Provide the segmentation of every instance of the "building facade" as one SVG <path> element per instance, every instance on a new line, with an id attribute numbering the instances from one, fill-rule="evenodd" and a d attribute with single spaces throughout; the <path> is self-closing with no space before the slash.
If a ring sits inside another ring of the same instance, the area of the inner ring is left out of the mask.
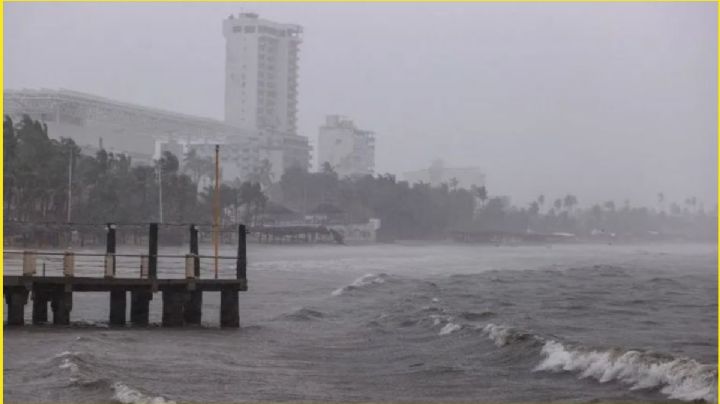
<path id="1" fill-rule="evenodd" d="M 228 124 L 256 131 L 259 135 L 260 149 L 260 160 L 270 161 L 273 180 L 278 181 L 286 169 L 296 165 L 309 170 L 310 148 L 306 138 L 297 135 L 298 89 L 298 55 L 302 29 L 299 25 L 278 23 L 263 19 L 253 13 L 241 13 L 237 16 L 232 15 L 223 21 L 223 34 L 226 40 L 225 94 L 225 120 Z"/>
<path id="2" fill-rule="evenodd" d="M 72 139 L 87 153 L 93 153 L 100 149 L 128 155 L 136 163 L 152 164 L 154 159 L 159 158 L 162 151 L 168 150 L 176 154 L 182 164 L 182 154 L 194 147 L 203 154 L 211 154 L 216 144 L 221 145 L 221 158 L 224 179 L 245 178 L 258 166 L 262 147 L 256 132 L 226 124 L 222 121 L 182 114 L 126 103 L 68 90 L 4 90 L 4 113 L 17 121 L 24 115 L 47 124 L 49 136 L 53 138 L 67 137 Z"/>
<path id="3" fill-rule="evenodd" d="M 223 34 L 226 40 L 225 97 L 225 121 L 236 126 L 280 132 L 293 135 L 297 134 L 298 74 L 298 54 L 301 38 L 302 28 L 297 25 L 277 23 L 258 18 L 256 13 L 241 13 L 236 17 L 232 15 L 223 21 Z"/>
<path id="4" fill-rule="evenodd" d="M 318 147 L 318 163 L 321 168 L 325 163 L 329 163 L 339 176 L 370 175 L 374 174 L 375 156 L 375 140 L 373 132 L 358 129 L 350 119 L 336 115 L 326 116 L 326 123 L 319 128 Z"/>
<path id="5" fill-rule="evenodd" d="M 443 183 L 450 185 L 454 183 L 457 187 L 462 188 L 469 189 L 474 186 L 479 187 L 485 186 L 485 182 L 486 178 L 484 173 L 479 167 L 446 167 L 441 160 L 437 160 L 427 169 L 404 173 L 403 178 L 411 184 L 422 182 L 431 184 L 433 186 L 438 186 Z"/>
<path id="6" fill-rule="evenodd" d="M 165 150 L 181 155 L 193 147 L 202 155 L 214 156 L 214 145 L 221 144 L 222 179 L 229 181 L 238 178 L 244 181 L 267 160 L 271 165 L 271 174 L 274 181 L 278 181 L 286 169 L 296 165 L 309 170 L 310 150 L 307 138 L 297 135 L 297 107 L 298 53 L 302 28 L 296 25 L 281 24 L 259 19 L 256 14 L 244 13 L 236 17 L 232 16 L 223 22 L 223 32 L 226 39 L 226 81 L 224 121 L 173 112 L 127 103 L 69 90 L 4 90 L 5 114 L 17 119 L 27 115 L 48 125 L 49 135 L 54 138 L 71 137 L 86 153 L 93 153 L 100 149 L 129 155 L 134 162 L 150 164 Z"/>

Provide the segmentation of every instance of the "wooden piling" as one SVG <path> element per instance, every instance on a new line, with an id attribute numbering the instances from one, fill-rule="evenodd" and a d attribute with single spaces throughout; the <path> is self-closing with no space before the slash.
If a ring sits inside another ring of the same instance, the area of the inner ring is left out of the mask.
<path id="1" fill-rule="evenodd" d="M 131 301 L 130 320 L 133 325 L 142 326 L 147 326 L 149 323 L 149 303 L 153 295 L 150 290 L 133 290 L 131 293 Z"/>
<path id="2" fill-rule="evenodd" d="M 5 297 L 8 308 L 7 313 L 7 326 L 20 326 L 24 325 L 24 308 L 27 301 L 28 291 L 24 288 L 15 288 L 8 293 L 5 293 Z"/>
<path id="3" fill-rule="evenodd" d="M 239 301 L 238 290 L 235 288 L 226 288 L 221 291 L 220 323 L 222 328 L 239 328 Z"/>
<path id="4" fill-rule="evenodd" d="M 72 292 L 66 292 L 63 288 L 53 292 L 52 297 L 51 305 L 53 312 L 53 323 L 56 325 L 70 325 L 70 314 L 72 307 Z"/>
<path id="5" fill-rule="evenodd" d="M 39 288 L 35 287 L 32 294 L 33 303 L 32 312 L 32 322 L 34 325 L 43 324 L 48 322 L 48 308 L 49 298 L 47 292 Z"/>
<path id="6" fill-rule="evenodd" d="M 162 311 L 162 327 L 179 327 L 184 325 L 184 308 L 187 295 L 187 291 L 183 289 L 167 289 L 162 291 L 163 306 Z"/>
<path id="7" fill-rule="evenodd" d="M 126 323 L 126 311 L 127 301 L 126 292 L 123 288 L 118 290 L 112 290 L 110 293 L 110 303 L 109 324 L 112 326 L 124 326 Z"/>
<path id="8" fill-rule="evenodd" d="M 202 321 L 202 310 L 203 292 L 199 290 L 195 290 L 188 293 L 188 298 L 184 306 L 184 320 L 186 324 L 193 325 L 200 325 Z"/>
<path id="9" fill-rule="evenodd" d="M 202 312 L 203 292 L 200 290 L 192 290 L 190 292 L 184 308 L 184 319 L 185 323 L 195 325 L 200 325 L 202 320 Z M 199 253 L 198 230 L 195 225 L 190 225 L 190 254 L 195 255 L 193 262 L 195 279 L 200 278 L 200 264 Z"/>

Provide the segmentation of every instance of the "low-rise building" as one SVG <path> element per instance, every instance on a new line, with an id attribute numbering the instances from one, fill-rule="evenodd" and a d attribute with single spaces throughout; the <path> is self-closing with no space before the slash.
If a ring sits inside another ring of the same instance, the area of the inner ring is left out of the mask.
<path id="1" fill-rule="evenodd" d="M 318 151 L 318 163 L 321 168 L 326 162 L 337 172 L 340 177 L 358 175 L 370 175 L 374 174 L 375 156 L 375 143 L 374 132 L 358 129 L 350 119 L 337 115 L 326 116 L 326 123 L 319 128 Z"/>
<path id="2" fill-rule="evenodd" d="M 85 151 L 90 153 L 102 149 L 131 156 L 134 162 L 150 164 L 166 150 L 178 155 L 181 165 L 184 153 L 191 149 L 196 149 L 200 155 L 213 156 L 215 145 L 221 145 L 222 178 L 228 182 L 236 178 L 245 179 L 267 159 L 271 162 L 274 179 L 278 180 L 286 168 L 297 165 L 307 169 L 309 165 L 310 148 L 305 137 L 266 130 L 255 130 L 238 127 L 219 120 L 156 109 L 68 90 L 43 90 L 4 90 L 4 113 L 17 120 L 26 115 L 47 124 L 49 135 L 53 138 L 67 137 L 72 139 Z"/>
<path id="3" fill-rule="evenodd" d="M 479 167 L 446 167 L 441 160 L 437 160 L 427 169 L 404 173 L 403 178 L 411 184 L 422 182 L 431 184 L 433 186 L 438 186 L 443 183 L 461 188 L 469 189 L 474 186 L 479 187 L 485 186 L 485 174 Z"/>

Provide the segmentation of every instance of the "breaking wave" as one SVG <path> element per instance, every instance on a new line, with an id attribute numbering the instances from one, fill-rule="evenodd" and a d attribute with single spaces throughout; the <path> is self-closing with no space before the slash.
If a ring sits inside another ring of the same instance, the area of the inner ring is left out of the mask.
<path id="1" fill-rule="evenodd" d="M 579 378 L 591 377 L 602 383 L 617 381 L 630 386 L 630 390 L 659 388 L 660 392 L 672 399 L 687 401 L 703 400 L 709 402 L 717 402 L 717 367 L 701 364 L 689 358 L 677 358 L 632 350 L 627 351 L 616 349 L 602 351 L 568 347 L 557 341 L 549 340 L 542 346 L 541 354 L 545 358 L 536 366 L 535 371 L 546 371 L 559 372 L 563 371 L 579 373 Z"/>
<path id="2" fill-rule="evenodd" d="M 496 346 L 501 347 L 517 342 L 531 340 L 538 341 L 542 340 L 541 337 L 515 329 L 515 328 L 503 325 L 498 325 L 490 323 L 482 328 L 483 333 L 487 335 L 492 340 Z"/>
<path id="3" fill-rule="evenodd" d="M 566 372 L 577 373 L 579 378 L 592 378 L 602 383 L 614 381 L 630 386 L 630 390 L 656 389 L 669 398 L 687 401 L 703 401 L 712 403 L 717 402 L 717 367 L 700 363 L 692 359 L 636 350 L 612 349 L 602 350 L 590 349 L 577 345 L 567 345 L 555 339 L 546 338 L 504 325 L 498 325 L 489 323 L 480 330 L 500 348 L 524 341 L 539 343 L 541 347 L 539 353 L 542 358 L 532 371 Z"/>
<path id="4" fill-rule="evenodd" d="M 387 274 L 383 273 L 377 274 L 369 273 L 357 279 L 350 284 L 335 290 L 330 294 L 333 296 L 338 296 L 342 295 L 347 292 L 369 286 L 369 285 L 373 285 L 385 283 L 389 277 Z"/>
<path id="5" fill-rule="evenodd" d="M 117 382 L 112 385 L 114 391 L 113 400 L 123 404 L 175 404 L 176 401 L 168 400 L 161 396 L 150 396 L 119 382 Z"/>
<path id="6" fill-rule="evenodd" d="M 450 322 L 449 322 L 440 330 L 439 335 L 447 335 L 459 330 L 463 327 L 462 326 L 458 324 Z"/>
<path id="7" fill-rule="evenodd" d="M 113 382 L 98 376 L 97 372 L 93 370 L 92 362 L 93 358 L 89 353 L 76 351 L 65 351 L 52 358 L 59 369 L 69 372 L 70 378 L 70 385 L 75 387 L 97 389 L 95 388 L 108 389 L 112 392 L 112 400 L 119 403 L 126 404 L 175 404 L 174 401 L 168 400 L 161 396 L 153 396 L 145 394 L 120 382 Z"/>

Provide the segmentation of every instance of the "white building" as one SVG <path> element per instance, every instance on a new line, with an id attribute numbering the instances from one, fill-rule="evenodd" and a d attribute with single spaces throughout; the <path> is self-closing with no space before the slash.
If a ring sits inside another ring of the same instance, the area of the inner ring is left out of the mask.
<path id="1" fill-rule="evenodd" d="M 372 132 L 358 129 L 350 119 L 336 115 L 326 116 L 326 123 L 319 128 L 318 151 L 318 162 L 320 169 L 327 161 L 341 177 L 355 175 L 372 175 L 374 171 L 375 159 L 375 149 L 374 136 Z"/>
<path id="2" fill-rule="evenodd" d="M 222 121 L 172 112 L 118 101 L 74 91 L 41 89 L 43 90 L 4 90 L 4 113 L 17 121 L 24 115 L 47 123 L 49 136 L 56 139 L 62 137 L 72 138 L 85 152 L 93 153 L 101 148 L 111 152 L 128 154 L 135 163 L 152 164 L 153 159 L 158 158 L 163 150 L 173 151 L 182 163 L 183 154 L 193 147 L 210 156 L 216 144 L 221 145 L 221 160 L 224 180 L 245 179 L 259 165 L 263 149 L 257 132 L 229 125 Z"/>
<path id="3" fill-rule="evenodd" d="M 226 41 L 226 52 L 225 121 L 237 126 L 275 131 L 291 134 L 297 134 L 297 117 L 298 53 L 302 30 L 300 26 L 288 24 L 281 24 L 258 18 L 258 14 L 242 13 L 237 17 L 231 16 L 223 21 L 223 31 Z"/>
<path id="4" fill-rule="evenodd" d="M 285 170 L 293 165 L 309 169 L 310 149 L 306 138 L 297 135 L 298 73 L 298 54 L 302 30 L 300 26 L 292 24 L 283 24 L 261 19 L 255 13 L 242 13 L 237 16 L 232 15 L 223 21 L 223 34 L 226 40 L 225 97 L 225 121 L 232 125 L 258 131 L 262 150 L 260 158 L 271 162 L 274 180 L 278 181 Z"/>
<path id="5" fill-rule="evenodd" d="M 479 167 L 446 167 L 441 160 L 437 160 L 427 169 L 404 173 L 404 179 L 411 184 L 421 182 L 428 183 L 434 186 L 438 186 L 443 183 L 450 185 L 456 182 L 456 187 L 461 188 L 469 189 L 473 186 L 480 187 L 485 186 L 485 174 Z"/>
<path id="6" fill-rule="evenodd" d="M 109 151 L 128 154 L 136 162 L 151 163 L 164 150 L 184 153 L 190 148 L 197 149 L 201 154 L 212 155 L 216 144 L 220 144 L 223 179 L 228 181 L 238 178 L 244 180 L 267 160 L 271 163 L 273 180 L 278 181 L 287 168 L 299 166 L 309 170 L 310 150 L 307 138 L 297 135 L 297 54 L 302 29 L 298 25 L 280 24 L 258 19 L 257 15 L 245 13 L 236 18 L 231 16 L 223 22 L 223 32 L 226 39 L 226 85 L 224 121 L 172 112 L 113 100 L 68 90 L 5 90 L 4 95 L 5 114 L 17 119 L 26 114 L 47 124 L 51 138 L 69 137 L 85 150 L 92 153 L 101 148 Z"/>

